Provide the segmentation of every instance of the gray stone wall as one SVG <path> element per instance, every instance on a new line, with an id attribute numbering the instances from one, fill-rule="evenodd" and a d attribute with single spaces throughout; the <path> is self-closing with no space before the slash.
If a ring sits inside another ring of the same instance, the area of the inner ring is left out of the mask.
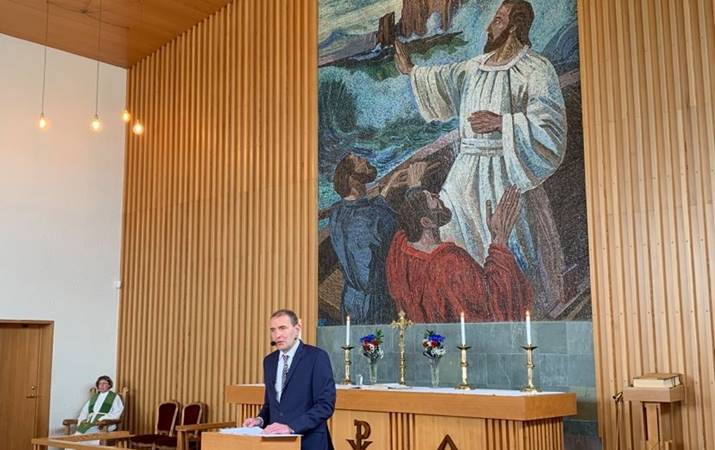
<path id="1" fill-rule="evenodd" d="M 534 383 L 543 390 L 576 392 L 578 401 L 578 415 L 565 420 L 566 448 L 591 449 L 600 448 L 597 431 L 595 380 L 592 333 L 592 323 L 588 321 L 553 321 L 549 322 L 532 322 L 532 342 L 536 345 Z M 521 346 L 525 344 L 525 326 L 520 322 L 466 324 L 467 344 L 472 346 L 469 355 L 470 366 L 468 372 L 470 383 L 476 388 L 520 389 L 526 382 L 526 356 Z M 459 351 L 456 347 L 459 342 L 459 324 L 417 324 L 407 328 L 406 339 L 407 384 L 418 386 L 430 386 L 430 374 L 428 359 L 421 354 L 421 339 L 427 328 L 445 336 L 448 351 L 440 363 L 440 387 L 456 386 L 460 381 Z M 388 325 L 351 327 L 352 362 L 353 382 L 357 382 L 357 375 L 362 375 L 364 383 L 368 384 L 368 360 L 360 353 L 359 338 L 380 328 L 384 334 L 384 357 L 378 364 L 378 383 L 397 382 L 399 377 L 399 357 L 398 332 Z M 341 326 L 318 327 L 318 346 L 329 352 L 336 382 L 343 379 L 343 352 L 340 347 L 345 344 L 345 327 Z M 578 442 L 577 446 L 568 444 Z"/>

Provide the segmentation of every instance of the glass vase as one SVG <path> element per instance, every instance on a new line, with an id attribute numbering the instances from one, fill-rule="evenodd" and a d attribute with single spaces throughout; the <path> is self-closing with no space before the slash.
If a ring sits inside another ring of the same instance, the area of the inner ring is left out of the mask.
<path id="1" fill-rule="evenodd" d="M 377 367 L 379 359 L 371 359 L 369 365 L 369 378 L 370 384 L 374 384 L 373 385 L 377 383 Z"/>
<path id="2" fill-rule="evenodd" d="M 431 387 L 435 388 L 439 387 L 440 379 L 439 365 L 441 358 L 439 357 L 429 358 L 430 371 L 431 379 Z"/>

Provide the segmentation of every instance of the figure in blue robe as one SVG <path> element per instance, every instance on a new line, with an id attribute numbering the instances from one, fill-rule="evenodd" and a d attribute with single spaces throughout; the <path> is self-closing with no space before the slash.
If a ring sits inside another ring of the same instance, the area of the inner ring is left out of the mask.
<path id="1" fill-rule="evenodd" d="M 330 236 L 344 280 L 341 303 L 341 312 L 344 318 L 349 315 L 353 324 L 364 324 L 387 323 L 395 319 L 395 310 L 394 303 L 388 292 L 385 269 L 386 257 L 393 237 L 399 225 L 396 213 L 387 203 L 382 195 L 368 198 L 365 184 L 375 180 L 377 170 L 365 159 L 349 153 L 337 166 L 334 179 L 335 189 L 343 198 L 332 206 L 330 217 Z"/>
<path id="2" fill-rule="evenodd" d="M 343 274 L 344 284 L 342 293 L 341 310 L 343 316 L 349 315 L 353 324 L 389 323 L 395 316 L 394 304 L 388 293 L 385 269 L 386 259 L 390 244 L 398 228 L 398 221 L 395 213 L 381 195 L 371 199 L 364 197 L 353 201 L 341 200 L 332 209 L 330 220 L 332 245 L 337 255 L 340 268 Z"/>

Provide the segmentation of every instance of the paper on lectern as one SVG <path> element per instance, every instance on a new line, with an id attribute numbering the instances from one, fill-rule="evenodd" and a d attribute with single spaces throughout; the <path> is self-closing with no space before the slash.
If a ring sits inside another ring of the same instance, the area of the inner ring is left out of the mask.
<path id="1" fill-rule="evenodd" d="M 234 428 L 226 428 L 220 429 L 220 433 L 226 434 L 239 435 L 246 435 L 255 436 L 263 434 L 263 429 L 259 427 L 236 427 Z"/>

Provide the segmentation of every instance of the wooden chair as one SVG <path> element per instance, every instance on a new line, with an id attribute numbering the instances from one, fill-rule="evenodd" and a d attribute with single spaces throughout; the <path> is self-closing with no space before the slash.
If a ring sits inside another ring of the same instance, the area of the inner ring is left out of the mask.
<path id="1" fill-rule="evenodd" d="M 105 420 L 100 420 L 98 424 L 99 432 L 103 433 L 109 431 L 108 427 L 115 425 L 117 426 L 116 431 L 122 430 L 125 416 L 124 412 L 126 412 L 127 408 L 129 393 L 129 389 L 125 386 L 120 389 L 117 393 L 120 397 L 124 406 L 124 411 L 119 419 Z M 77 424 L 77 418 L 73 419 L 65 419 L 62 423 L 65 428 L 65 434 L 69 435 L 73 434 Z M 92 387 L 90 390 L 90 396 L 94 395 L 97 391 L 96 387 Z"/>
<path id="2" fill-rule="evenodd" d="M 175 400 L 162 402 L 157 406 L 155 432 L 150 434 L 137 435 L 129 439 L 132 446 L 138 448 L 148 448 L 155 449 L 156 440 L 160 437 L 167 436 L 174 436 L 176 426 L 179 414 L 180 404 Z"/>
<path id="3" fill-rule="evenodd" d="M 181 437 L 177 431 L 177 436 L 162 436 L 156 439 L 155 444 L 155 448 L 159 450 L 171 450 L 180 447 L 187 450 L 193 445 L 198 448 L 199 433 L 181 433 Z M 201 402 L 194 402 L 184 406 L 182 410 L 182 415 L 181 424 L 177 426 L 177 430 L 182 426 L 191 426 L 200 424 L 206 419 L 207 413 L 207 405 Z M 182 440 L 183 445 L 179 446 L 179 436 Z"/>

